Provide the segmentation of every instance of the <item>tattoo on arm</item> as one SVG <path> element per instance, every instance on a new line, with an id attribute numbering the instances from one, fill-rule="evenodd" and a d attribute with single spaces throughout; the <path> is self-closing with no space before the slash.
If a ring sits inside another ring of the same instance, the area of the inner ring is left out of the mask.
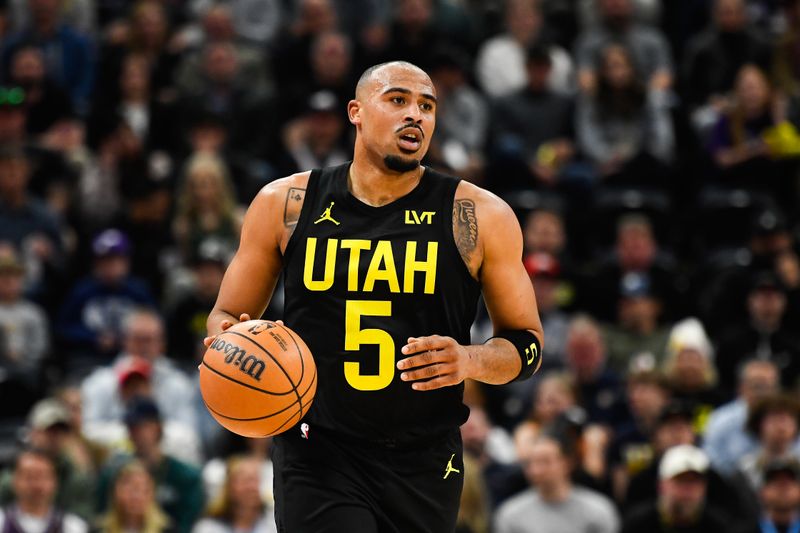
<path id="1" fill-rule="evenodd" d="M 464 261 L 469 264 L 472 254 L 477 246 L 478 230 L 478 226 L 476 214 L 476 207 L 474 201 L 469 199 L 463 199 L 454 201 L 453 214 L 455 241 L 458 249 Z"/>
<path id="2" fill-rule="evenodd" d="M 287 192 L 285 203 L 284 214 L 283 221 L 286 228 L 294 228 L 298 221 L 306 190 L 302 188 L 291 187 Z"/>

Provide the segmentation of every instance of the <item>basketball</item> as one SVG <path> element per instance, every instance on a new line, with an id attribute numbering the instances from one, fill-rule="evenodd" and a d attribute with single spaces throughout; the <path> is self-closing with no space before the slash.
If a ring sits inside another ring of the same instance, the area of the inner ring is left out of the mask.
<path id="1" fill-rule="evenodd" d="M 267 320 L 251 320 L 234 325 L 217 336 L 205 353 L 200 368 L 200 387 L 203 400 L 210 413 L 226 429 L 245 437 L 264 437 L 281 433 L 297 424 L 308 410 L 314 398 L 317 385 L 316 366 L 309 348 L 297 334 L 285 326 Z"/>

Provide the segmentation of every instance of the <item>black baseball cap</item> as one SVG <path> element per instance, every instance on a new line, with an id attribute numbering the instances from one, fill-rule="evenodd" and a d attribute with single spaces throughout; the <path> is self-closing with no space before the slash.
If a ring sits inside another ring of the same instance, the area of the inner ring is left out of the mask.
<path id="1" fill-rule="evenodd" d="M 125 424 L 129 427 L 145 421 L 161 421 L 161 414 L 159 409 L 155 402 L 149 397 L 140 396 L 132 399 L 128 405 L 125 412 L 124 419 Z"/>
<path id="2" fill-rule="evenodd" d="M 796 481 L 800 481 L 800 465 L 796 460 L 788 459 L 775 459 L 766 464 L 763 470 L 763 479 L 764 483 L 769 482 L 780 474 L 787 474 Z"/>

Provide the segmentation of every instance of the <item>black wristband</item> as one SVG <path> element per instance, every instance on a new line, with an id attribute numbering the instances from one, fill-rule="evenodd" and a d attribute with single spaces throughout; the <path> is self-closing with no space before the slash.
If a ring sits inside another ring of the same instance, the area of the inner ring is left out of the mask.
<path id="1" fill-rule="evenodd" d="M 516 348 L 521 361 L 521 368 L 520 373 L 511 381 L 518 381 L 527 379 L 533 375 L 540 367 L 542 359 L 540 341 L 534 334 L 527 330 L 503 330 L 491 338 L 502 338 L 507 340 L 513 344 Z"/>

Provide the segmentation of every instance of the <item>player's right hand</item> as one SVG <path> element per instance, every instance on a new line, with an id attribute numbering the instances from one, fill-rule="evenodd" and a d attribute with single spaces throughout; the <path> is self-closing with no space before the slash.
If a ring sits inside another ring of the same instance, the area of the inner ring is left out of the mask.
<path id="1" fill-rule="evenodd" d="M 223 332 L 228 329 L 234 325 L 234 322 L 226 319 L 220 322 L 220 327 Z M 216 335 L 211 335 L 203 338 L 203 343 L 207 348 L 213 343 L 216 338 Z M 246 313 L 242 313 L 239 318 L 239 322 L 243 322 L 251 320 L 250 314 Z M 280 325 L 284 325 L 282 320 L 274 321 Z"/>

